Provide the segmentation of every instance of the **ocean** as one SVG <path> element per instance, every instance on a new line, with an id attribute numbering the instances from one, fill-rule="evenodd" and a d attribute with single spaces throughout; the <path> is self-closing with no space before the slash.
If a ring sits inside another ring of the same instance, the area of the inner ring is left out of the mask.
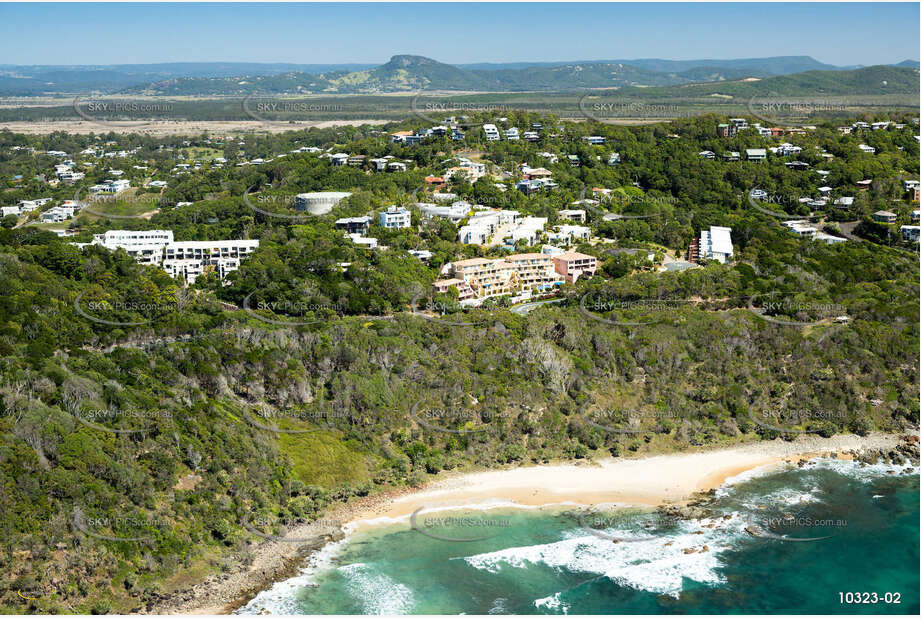
<path id="1" fill-rule="evenodd" d="M 690 520 L 642 509 L 562 506 L 527 509 L 496 505 L 471 511 L 424 509 L 411 521 L 402 520 L 353 534 L 315 554 L 299 575 L 264 591 L 236 613 L 353 614 L 666 614 L 678 613 L 919 614 L 919 469 L 833 460 L 814 460 L 802 467 L 788 466 L 768 472 L 752 471 L 729 480 Z"/>

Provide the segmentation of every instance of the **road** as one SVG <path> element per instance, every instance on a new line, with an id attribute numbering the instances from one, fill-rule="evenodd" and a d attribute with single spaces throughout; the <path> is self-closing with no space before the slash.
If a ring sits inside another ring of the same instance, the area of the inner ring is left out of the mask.
<path id="1" fill-rule="evenodd" d="M 521 316 L 526 315 L 533 310 L 542 305 L 561 302 L 565 299 L 551 299 L 553 300 L 536 301 L 515 306 L 510 309 L 511 312 Z"/>

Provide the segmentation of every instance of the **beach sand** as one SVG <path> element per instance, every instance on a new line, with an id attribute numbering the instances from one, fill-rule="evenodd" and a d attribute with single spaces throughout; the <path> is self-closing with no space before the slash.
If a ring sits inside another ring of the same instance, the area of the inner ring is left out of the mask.
<path id="1" fill-rule="evenodd" d="M 719 487 L 729 478 L 751 470 L 825 456 L 851 458 L 849 451 L 863 451 L 894 448 L 900 441 L 899 435 L 873 434 L 869 436 L 841 435 L 826 439 L 813 435 L 802 435 L 791 441 L 754 442 L 730 448 L 635 458 L 606 459 L 592 462 L 532 466 L 481 472 L 454 474 L 415 490 L 405 489 L 368 497 L 333 509 L 324 516 L 327 520 L 346 522 L 349 532 L 406 519 L 420 508 L 477 509 L 492 505 L 532 507 L 564 504 L 587 505 L 607 504 L 649 506 L 671 503 L 680 504 L 696 493 Z M 296 575 L 297 567 L 291 568 L 298 544 L 268 541 L 256 547 L 254 562 L 246 569 L 212 578 L 189 591 L 150 609 L 148 613 L 225 614 L 245 604 L 255 591 L 269 587 L 272 582 Z M 305 529 L 293 528 L 288 535 L 296 539 Z"/>

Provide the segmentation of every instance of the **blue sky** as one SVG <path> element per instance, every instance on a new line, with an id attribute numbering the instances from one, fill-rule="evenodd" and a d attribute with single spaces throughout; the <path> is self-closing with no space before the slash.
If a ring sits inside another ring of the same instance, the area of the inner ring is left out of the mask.
<path id="1" fill-rule="evenodd" d="M 325 63 L 382 63 L 397 53 L 419 54 L 452 63 L 650 58 L 684 59 L 761 57 L 784 55 L 809 55 L 825 63 L 840 65 L 893 63 L 919 57 L 919 3 L 785 3 L 639 4 L 508 3 L 312 4 L 0 4 L 0 64 L 105 64 L 198 61 Z"/>

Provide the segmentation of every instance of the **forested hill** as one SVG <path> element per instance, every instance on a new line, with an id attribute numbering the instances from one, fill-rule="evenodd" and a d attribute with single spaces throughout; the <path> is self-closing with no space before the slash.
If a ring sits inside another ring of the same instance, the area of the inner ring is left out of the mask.
<path id="1" fill-rule="evenodd" d="M 755 163 L 700 159 L 699 151 L 760 146 L 766 140 L 751 131 L 720 141 L 714 132 L 722 117 L 706 116 L 641 127 L 565 122 L 536 142 L 487 142 L 471 130 L 462 146 L 434 135 L 414 147 L 393 143 L 386 134 L 399 126 L 349 127 L 241 137 L 217 150 L 203 135 L 178 141 L 142 135 L 105 135 L 113 150 L 138 150 L 121 165 L 131 177 L 136 163 L 169 170 L 212 149 L 229 158 L 263 156 L 263 165 L 229 165 L 171 177 L 159 211 L 148 219 L 78 218 L 79 235 L 65 239 L 33 226 L 0 230 L 0 561 L 7 568 L 0 586 L 0 612 L 123 613 L 214 573 L 251 561 L 258 534 L 279 534 L 288 523 L 318 520 L 330 505 L 382 490 L 417 485 L 445 470 L 490 468 L 558 460 L 640 455 L 816 433 L 903 431 L 918 423 L 918 254 L 866 215 L 885 206 L 909 217 L 900 178 L 919 163 L 913 126 L 842 136 L 831 121 L 795 139 L 810 162 L 825 165 L 818 146 L 834 153 L 827 181 L 837 188 L 871 176 L 877 183 L 853 203 L 865 238 L 832 245 L 799 238 L 746 198 L 754 185 L 787 197 L 812 189 L 818 176 L 789 169 L 781 158 Z M 449 260 L 504 255 L 501 249 L 459 246 L 453 222 L 421 220 L 411 197 L 454 151 L 480 158 L 493 169 L 546 165 L 560 185 L 556 191 L 527 196 L 490 178 L 450 186 L 465 200 L 551 218 L 593 187 L 608 187 L 625 200 L 625 212 L 649 218 L 590 222 L 606 245 L 577 245 L 601 259 L 598 276 L 561 287 L 560 303 L 518 316 L 501 299 L 469 313 L 416 315 L 411 306 Z M 261 246 L 223 284 L 210 275 L 186 289 L 159 268 L 139 265 L 127 253 L 71 244 L 119 228 L 173 230 L 178 240 L 258 238 Z M 0 171 L 9 179 L 15 167 L 26 181 L 9 183 L 5 198 L 16 201 L 28 189 L 53 191 L 37 177 L 54 162 L 47 149 L 78 153 L 101 140 L 85 135 L 26 136 L 0 132 Z M 658 272 L 644 254 L 685 250 L 699 231 L 713 225 L 731 226 L 736 260 L 680 272 Z M 387 249 L 372 251 L 356 246 L 333 226 L 337 216 L 355 216 L 403 203 L 415 212 L 411 229 L 373 231 Z M 249 190 L 266 209 L 288 195 L 317 189 L 353 192 L 333 213 L 299 221 L 262 214 L 242 197 Z M 405 172 L 373 173 L 294 150 L 313 145 L 373 156 L 392 154 L 413 166 Z M 555 119 L 515 111 L 508 114 L 520 127 Z M 406 252 L 414 247 L 432 250 L 428 265 Z M 623 155 L 616 167 L 600 156 L 613 146 Z M 607 146 L 592 146 L 580 139 L 588 134 L 606 136 Z M 772 205 L 798 215 L 799 201 Z M 871 142 L 877 154 L 860 152 L 857 139 Z M 555 164 L 540 157 L 547 148 L 561 155 Z M 566 153 L 581 155 L 583 166 L 571 167 Z M 271 302 L 296 308 L 272 313 Z M 639 258 L 618 252 L 643 248 Z"/>

